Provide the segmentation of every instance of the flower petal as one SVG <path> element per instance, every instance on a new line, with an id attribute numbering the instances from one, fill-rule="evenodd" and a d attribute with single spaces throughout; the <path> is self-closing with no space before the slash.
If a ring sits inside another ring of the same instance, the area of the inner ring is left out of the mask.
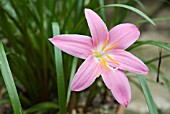
<path id="1" fill-rule="evenodd" d="M 116 60 L 119 64 L 119 66 L 116 66 L 117 67 L 120 69 L 129 71 L 130 72 L 136 73 L 139 74 L 147 74 L 149 70 L 148 69 L 146 65 L 139 59 L 133 55 L 129 52 L 120 50 L 113 50 L 115 51 L 111 51 L 113 52 L 109 54 L 110 56 Z M 108 62 L 109 65 L 113 67 L 115 67 L 115 63 Z"/>
<path id="2" fill-rule="evenodd" d="M 120 24 L 111 29 L 109 33 L 109 45 L 112 45 L 118 43 L 118 45 L 113 49 L 125 49 L 129 47 L 131 45 L 138 39 L 140 35 L 140 31 L 138 29 L 135 25 L 128 23 L 124 23 L 126 24 Z"/>
<path id="3" fill-rule="evenodd" d="M 57 35 L 59 36 L 55 36 L 54 38 L 49 39 L 54 45 L 63 51 L 69 54 L 77 57 L 82 58 L 84 59 L 88 57 L 92 52 L 93 45 L 92 44 L 92 38 L 91 38 L 87 36 L 79 35 Z"/>
<path id="4" fill-rule="evenodd" d="M 109 33 L 108 32 L 107 28 L 105 24 L 102 20 L 96 13 L 89 9 L 85 9 L 85 15 L 88 25 L 89 26 L 93 41 L 93 45 L 96 46 L 101 43 L 103 44 L 105 43 Z"/>
<path id="5" fill-rule="evenodd" d="M 120 70 L 115 70 L 112 68 L 110 66 L 108 72 L 107 70 L 102 72 L 102 78 L 107 87 L 110 89 L 113 95 L 118 102 L 123 105 L 127 107 L 128 103 L 130 102 L 131 96 L 131 91 L 129 83 L 127 78 L 124 72 Z"/>
<path id="6" fill-rule="evenodd" d="M 100 74 L 100 72 L 101 70 L 99 61 L 96 59 L 91 55 L 84 61 L 84 62 L 80 67 L 74 77 L 71 85 L 71 90 L 74 91 L 80 91 L 85 89 L 91 85 Z"/>

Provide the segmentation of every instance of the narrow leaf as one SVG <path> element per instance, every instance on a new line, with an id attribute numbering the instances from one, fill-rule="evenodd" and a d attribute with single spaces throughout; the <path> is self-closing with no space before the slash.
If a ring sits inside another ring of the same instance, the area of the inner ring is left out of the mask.
<path id="1" fill-rule="evenodd" d="M 61 50 L 57 49 L 59 48 L 54 47 L 55 55 L 56 70 L 57 74 L 57 83 L 58 91 L 59 109 L 61 114 L 66 114 L 67 110 L 66 112 L 66 104 L 65 89 L 64 78 L 63 67 L 62 54 Z M 58 23 L 53 22 L 52 25 L 53 32 L 53 36 L 59 35 L 59 27 Z"/>
<path id="2" fill-rule="evenodd" d="M 97 9 L 111 7 L 120 7 L 128 9 L 140 15 L 148 21 L 154 25 L 156 24 L 145 14 L 141 11 L 136 8 L 134 8 L 134 7 L 122 4 L 109 4 L 111 5 L 107 5 L 97 8 Z"/>
<path id="3" fill-rule="evenodd" d="M 139 41 L 135 43 L 135 44 L 128 48 L 128 50 L 131 50 L 139 46 L 147 44 L 154 45 L 160 47 L 169 51 L 170 51 L 170 44 L 162 42 L 154 41 L 149 40 L 147 41 Z"/>
<path id="4" fill-rule="evenodd" d="M 78 58 L 74 57 L 73 60 L 71 72 L 69 83 L 67 94 L 67 103 L 69 103 L 71 92 L 70 88 L 71 84 L 72 81 L 75 74 L 78 60 Z"/>
<path id="5" fill-rule="evenodd" d="M 101 14 L 102 18 L 103 18 L 104 22 L 106 22 L 105 11 L 106 10 L 102 9 L 100 10 Z M 99 0 L 99 4 L 100 6 L 104 6 L 104 0 Z"/>
<path id="6" fill-rule="evenodd" d="M 158 60 L 159 60 L 159 57 L 155 57 L 157 58 L 154 58 L 150 60 L 144 62 L 145 64 L 149 64 Z M 170 57 L 170 54 L 166 54 L 166 55 L 161 56 L 161 60 L 162 59 L 169 57 Z"/>
<path id="7" fill-rule="evenodd" d="M 146 81 L 144 75 L 137 75 L 137 76 L 142 88 L 144 96 L 145 96 L 145 99 L 147 103 L 150 114 L 158 114 L 157 109 L 154 102 L 150 91 Z"/>
<path id="8" fill-rule="evenodd" d="M 146 8 L 143 3 L 139 0 L 134 0 L 142 9 L 146 10 Z"/>
<path id="9" fill-rule="evenodd" d="M 33 106 L 32 106 L 25 111 L 24 110 L 24 114 L 29 114 L 37 112 L 42 112 L 47 111 L 54 110 L 58 107 L 56 103 L 50 102 L 44 102 L 42 103 L 37 104 Z"/>
<path id="10" fill-rule="evenodd" d="M 152 18 L 152 19 L 154 22 L 159 21 L 161 21 L 170 20 L 170 19 L 169 15 L 168 17 L 164 17 Z M 141 24 L 149 22 L 146 20 L 142 20 L 134 22 L 134 24 Z"/>
<path id="11" fill-rule="evenodd" d="M 17 92 L 14 81 L 12 75 L 8 62 L 6 56 L 3 46 L 2 42 L 0 42 L 0 67 L 4 81 L 9 95 L 12 106 L 15 114 L 22 114 L 22 110 L 21 106 Z"/>

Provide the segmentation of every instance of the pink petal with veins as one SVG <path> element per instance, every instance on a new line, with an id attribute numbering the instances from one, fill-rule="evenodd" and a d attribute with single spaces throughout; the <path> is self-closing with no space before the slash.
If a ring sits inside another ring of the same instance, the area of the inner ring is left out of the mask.
<path id="1" fill-rule="evenodd" d="M 120 24 L 112 28 L 109 33 L 109 45 L 114 45 L 112 44 L 118 43 L 118 45 L 113 49 L 123 49 L 123 50 L 127 48 L 131 45 L 138 39 L 140 35 L 140 31 L 138 29 L 135 25 L 128 23 L 124 23 L 126 24 Z"/>
<path id="2" fill-rule="evenodd" d="M 127 78 L 124 72 L 120 70 L 113 70 L 110 66 L 108 71 L 106 70 L 102 72 L 102 78 L 107 87 L 110 89 L 113 95 L 118 102 L 123 105 L 127 107 L 128 103 L 130 102 L 131 96 L 131 91 L 129 83 Z"/>
<path id="3" fill-rule="evenodd" d="M 57 47 L 63 51 L 73 56 L 74 56 L 84 59 L 88 57 L 88 56 L 92 54 L 92 49 L 93 47 L 92 42 L 92 38 L 88 37 L 89 36 L 79 35 L 57 35 L 59 36 L 55 36 L 55 37 L 50 39 L 51 42 Z"/>
<path id="4" fill-rule="evenodd" d="M 139 59 L 133 55 L 129 52 L 120 50 L 115 50 L 109 53 L 109 55 L 113 57 L 117 62 L 119 62 L 120 65 L 116 67 L 120 68 L 118 69 L 126 70 L 130 72 L 132 72 L 138 74 L 144 74 L 144 75 L 148 74 L 149 71 L 147 66 Z M 109 62 L 109 65 L 113 67 L 115 66 L 114 63 Z"/>
<path id="5" fill-rule="evenodd" d="M 93 11 L 89 9 L 85 9 L 85 15 L 88 25 L 89 26 L 93 41 L 93 45 L 96 46 L 98 45 L 96 44 L 104 44 L 109 34 L 106 26 L 102 19 Z"/>
<path id="6" fill-rule="evenodd" d="M 99 77 L 101 70 L 99 61 L 92 56 L 89 56 L 83 63 L 79 68 L 73 79 L 71 86 L 71 90 L 74 91 L 81 91 L 87 88 L 94 82 L 97 77 Z"/>

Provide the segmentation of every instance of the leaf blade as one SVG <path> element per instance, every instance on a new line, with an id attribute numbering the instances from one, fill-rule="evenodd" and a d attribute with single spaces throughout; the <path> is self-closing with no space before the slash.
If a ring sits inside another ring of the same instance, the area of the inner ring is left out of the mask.
<path id="1" fill-rule="evenodd" d="M 71 72 L 70 77 L 68 89 L 67 94 L 67 103 L 69 103 L 71 92 L 70 88 L 71 84 L 72 81 L 75 74 L 78 61 L 78 58 L 74 57 L 73 60 Z"/>
<path id="2" fill-rule="evenodd" d="M 66 104 L 65 89 L 64 78 L 63 65 L 62 54 L 61 50 L 60 50 L 54 46 L 55 56 L 56 69 L 57 75 L 57 80 L 58 94 L 59 100 L 58 98 L 59 102 L 59 109 L 61 114 L 66 114 L 67 110 L 66 112 Z M 59 27 L 58 23 L 54 22 L 52 23 L 53 35 L 54 36 L 59 35 Z"/>
<path id="3" fill-rule="evenodd" d="M 137 75 L 137 76 L 142 88 L 144 96 L 145 96 L 146 103 L 147 103 L 150 114 L 158 114 L 156 107 L 151 94 L 149 88 L 145 79 L 144 75 Z"/>
<path id="4" fill-rule="evenodd" d="M 12 75 L 8 62 L 6 56 L 3 46 L 2 42 L 0 42 L 0 67 L 2 75 L 3 78 L 8 92 L 12 106 L 15 114 L 22 114 L 22 109 L 18 95 L 15 85 Z"/>
<path id="5" fill-rule="evenodd" d="M 162 42 L 155 41 L 149 40 L 145 40 L 147 41 L 139 41 L 135 43 L 135 44 L 128 48 L 128 50 L 131 50 L 139 46 L 147 44 L 152 45 L 154 45 L 160 47 L 169 51 L 170 51 L 170 44 Z"/>
<path id="6" fill-rule="evenodd" d="M 155 25 L 157 24 L 153 23 L 155 22 L 151 20 L 153 19 L 151 19 L 145 14 L 141 11 L 136 8 L 134 8 L 134 7 L 122 4 L 109 4 L 111 5 L 107 5 L 97 8 L 97 9 L 111 7 L 120 7 L 128 9 L 138 14 L 144 18 L 152 24 Z"/>
<path id="7" fill-rule="evenodd" d="M 52 102 L 43 102 L 32 106 L 26 110 L 25 109 L 24 114 L 29 114 L 37 112 L 40 112 L 52 110 L 56 109 L 58 107 L 56 103 Z"/>

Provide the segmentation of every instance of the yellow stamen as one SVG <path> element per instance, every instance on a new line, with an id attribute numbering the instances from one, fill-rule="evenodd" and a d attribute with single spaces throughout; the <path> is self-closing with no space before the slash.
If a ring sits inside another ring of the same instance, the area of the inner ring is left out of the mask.
<path id="1" fill-rule="evenodd" d="M 109 38 L 107 37 L 105 42 L 102 48 L 102 52 L 108 43 Z"/>
<path id="2" fill-rule="evenodd" d="M 97 54 L 96 55 L 100 53 L 98 51 L 94 51 L 96 52 L 93 52 L 93 54 Z"/>
<path id="3" fill-rule="evenodd" d="M 105 50 L 103 51 L 106 52 L 110 50 L 119 44 L 117 43 L 114 44 Z"/>
<path id="4" fill-rule="evenodd" d="M 120 65 L 119 62 L 118 62 L 112 58 L 112 57 L 107 54 L 105 55 L 113 62 L 118 65 Z"/>
<path id="5" fill-rule="evenodd" d="M 101 65 L 104 66 L 102 65 L 106 66 L 106 71 L 110 70 L 109 69 L 105 59 L 102 57 L 101 60 Z"/>

